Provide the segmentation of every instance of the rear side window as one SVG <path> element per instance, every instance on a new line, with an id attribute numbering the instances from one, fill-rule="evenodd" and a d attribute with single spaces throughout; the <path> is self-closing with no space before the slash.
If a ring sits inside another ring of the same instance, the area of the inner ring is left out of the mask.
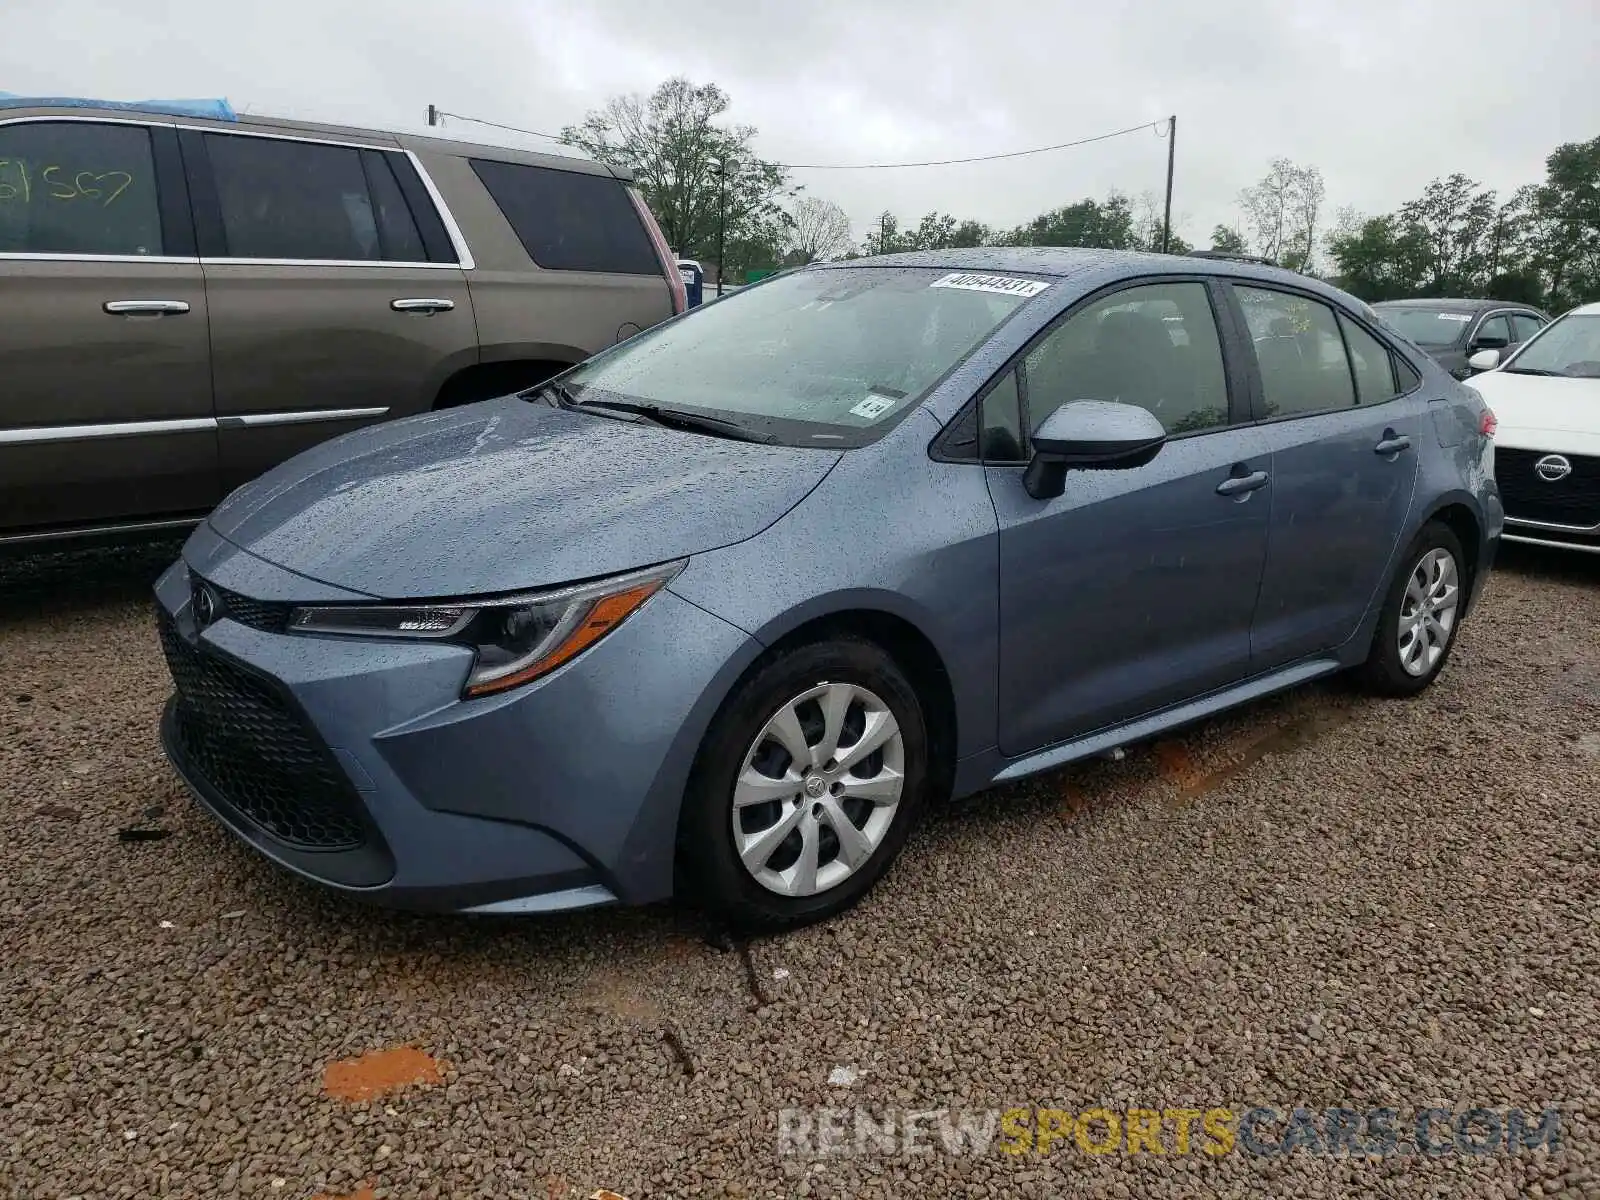
<path id="1" fill-rule="evenodd" d="M 417 225 L 383 153 L 317 143 L 209 133 L 204 138 L 215 186 L 228 257 L 325 261 L 428 261 Z"/>
<path id="2" fill-rule="evenodd" d="M 106 125 L 83 122 L 31 122 L 0 127 L 0 253 L 57 253 L 120 256 L 158 256 L 164 252 L 150 131 L 137 125 Z"/>
<path id="3" fill-rule="evenodd" d="M 1250 334 L 1260 372 L 1266 416 L 1278 417 L 1313 413 L 1352 407 L 1357 402 L 1351 369 L 1334 310 L 1327 305 L 1296 294 L 1243 286 L 1235 288 Z"/>
<path id="4" fill-rule="evenodd" d="M 543 269 L 650 275 L 660 275 L 663 271 L 654 247 L 622 183 L 609 177 L 473 158 L 472 167 L 516 233 L 533 262 Z"/>
<path id="5" fill-rule="evenodd" d="M 1419 386 L 1422 382 L 1420 374 L 1407 362 L 1402 358 L 1396 357 L 1394 361 L 1398 379 L 1398 384 L 1401 394 L 1406 393 Z"/>
<path id="6" fill-rule="evenodd" d="M 1363 405 L 1383 403 L 1399 394 L 1394 369 L 1394 363 L 1388 348 L 1359 326 L 1341 316 L 1338 321 L 1344 332 L 1356 381 L 1358 402 Z"/>

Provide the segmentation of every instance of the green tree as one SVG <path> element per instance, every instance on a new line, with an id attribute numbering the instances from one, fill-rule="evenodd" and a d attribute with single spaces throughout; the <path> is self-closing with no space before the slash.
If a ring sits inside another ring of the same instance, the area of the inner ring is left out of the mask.
<path id="1" fill-rule="evenodd" d="M 1029 222 L 1002 235 L 1001 244 L 1020 246 L 1069 246 L 1129 249 L 1136 247 L 1132 202 L 1124 195 L 1114 192 L 1103 202 L 1088 198 L 1041 214 Z"/>
<path id="2" fill-rule="evenodd" d="M 581 124 L 564 128 L 560 140 L 606 164 L 630 169 L 668 241 L 679 254 L 701 258 L 715 254 L 719 221 L 724 222 L 726 244 L 777 244 L 790 219 L 778 202 L 791 193 L 783 166 L 760 158 L 753 150 L 754 126 L 719 124 L 730 104 L 727 95 L 714 84 L 698 85 L 681 76 L 662 82 L 648 98 L 637 95 L 612 97 L 602 108 L 589 112 Z"/>
<path id="3" fill-rule="evenodd" d="M 1546 179 L 1529 196 L 1530 226 L 1528 238 L 1534 267 L 1542 273 L 1548 285 L 1548 304 L 1557 311 L 1600 298 L 1600 136 L 1586 143 L 1567 143 L 1556 148 L 1546 159 Z"/>
<path id="4" fill-rule="evenodd" d="M 1319 169 L 1313 166 L 1301 166 L 1286 158 L 1271 161 L 1268 172 L 1259 182 L 1240 193 L 1239 203 L 1254 236 L 1257 253 L 1293 269 L 1308 272 L 1313 270 L 1325 193 L 1325 185 Z"/>
<path id="5" fill-rule="evenodd" d="M 1336 283 L 1341 287 L 1370 302 L 1421 295 L 1428 268 L 1428 248 L 1422 231 L 1392 214 L 1368 218 L 1347 210 L 1329 241 L 1330 252 L 1337 267 Z"/>
<path id="6" fill-rule="evenodd" d="M 1481 189 L 1479 184 L 1461 173 L 1430 182 L 1420 197 L 1403 205 L 1398 214 L 1400 225 L 1418 234 L 1425 249 L 1426 263 L 1422 291 L 1425 295 L 1480 295 L 1486 287 L 1495 227 L 1500 211 L 1494 191 Z"/>
<path id="7" fill-rule="evenodd" d="M 1235 254 L 1245 254 L 1248 250 L 1244 237 L 1235 229 L 1219 224 L 1211 232 L 1211 249 L 1220 253 Z"/>

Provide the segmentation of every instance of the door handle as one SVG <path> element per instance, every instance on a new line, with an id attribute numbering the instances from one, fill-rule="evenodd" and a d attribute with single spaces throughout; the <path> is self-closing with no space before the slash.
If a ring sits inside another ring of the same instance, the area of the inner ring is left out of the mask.
<path id="1" fill-rule="evenodd" d="M 180 315 L 190 312 L 190 306 L 187 302 L 171 300 L 120 300 L 103 303 L 103 309 L 107 314 L 127 316 L 149 316 Z"/>
<path id="2" fill-rule="evenodd" d="M 1256 471 L 1242 476 L 1230 476 L 1217 486 L 1216 494 L 1229 497 L 1245 495 L 1266 486 L 1270 480 L 1266 471 Z"/>
<path id="3" fill-rule="evenodd" d="M 420 313 L 426 315 L 454 310 L 455 305 L 453 300 L 442 298 L 407 298 L 392 300 L 390 306 L 393 311 L 405 313 Z"/>
<path id="4" fill-rule="evenodd" d="M 1411 439 L 1405 435 L 1398 435 L 1392 430 L 1385 430 L 1383 438 L 1374 448 L 1374 452 L 1380 455 L 1395 455 L 1411 447 Z"/>

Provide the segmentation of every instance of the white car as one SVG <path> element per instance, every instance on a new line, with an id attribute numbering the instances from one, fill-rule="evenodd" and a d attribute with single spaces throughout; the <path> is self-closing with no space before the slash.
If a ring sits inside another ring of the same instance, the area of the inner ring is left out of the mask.
<path id="1" fill-rule="evenodd" d="M 1481 372 L 1470 383 L 1482 394 L 1499 421 L 1495 437 L 1495 472 L 1506 511 L 1505 539 L 1600 554 L 1600 302 L 1575 308 L 1543 329 L 1501 364 L 1498 350 L 1481 350 L 1469 363 Z"/>

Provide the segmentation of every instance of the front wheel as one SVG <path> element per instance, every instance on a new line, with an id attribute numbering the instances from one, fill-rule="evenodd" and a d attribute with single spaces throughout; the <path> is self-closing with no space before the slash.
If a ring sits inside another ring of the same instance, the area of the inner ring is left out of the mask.
<path id="1" fill-rule="evenodd" d="M 875 644 L 855 638 L 839 638 L 785 652 L 762 666 L 730 695 L 703 744 L 684 801 L 678 848 L 680 880 L 691 896 L 744 929 L 775 930 L 824 919 L 854 904 L 882 875 L 903 845 L 922 806 L 928 773 L 929 745 L 926 722 L 916 694 L 894 660 Z"/>
<path id="2" fill-rule="evenodd" d="M 1362 668 L 1363 680 L 1375 691 L 1394 696 L 1412 696 L 1427 687 L 1444 667 L 1454 643 L 1465 596 L 1464 555 L 1458 538 L 1448 526 L 1432 521 L 1421 530 L 1401 560 L 1400 570 L 1390 586 L 1367 661 Z"/>

